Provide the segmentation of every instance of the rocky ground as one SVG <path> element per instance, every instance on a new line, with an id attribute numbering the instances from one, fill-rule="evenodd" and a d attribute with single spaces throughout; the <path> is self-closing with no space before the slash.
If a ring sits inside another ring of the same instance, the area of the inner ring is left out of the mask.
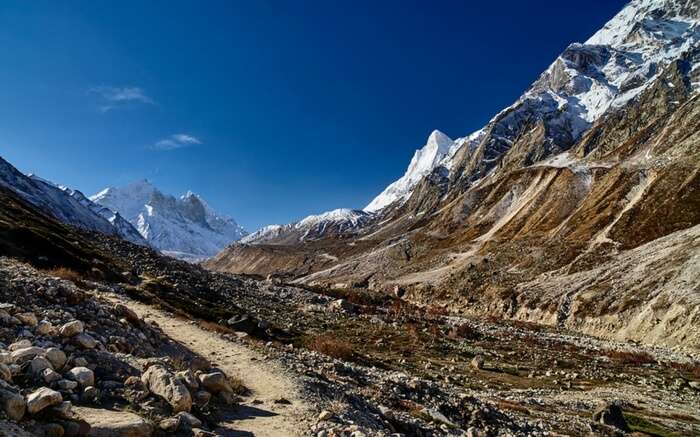
<path id="1" fill-rule="evenodd" d="M 105 279 L 96 271 L 79 273 L 66 269 L 43 271 L 9 258 L 0 259 L 0 282 L 2 361 L 2 426 L 6 435 L 240 435 L 384 436 L 608 435 L 700 435 L 700 355 L 695 351 L 604 340 L 554 327 L 486 318 L 470 318 L 441 306 L 417 305 L 405 300 L 399 287 L 391 295 L 359 288 L 337 289 L 282 284 L 275 280 L 215 273 L 110 238 L 94 237 L 98 253 L 111 255 L 100 269 L 120 272 Z"/>

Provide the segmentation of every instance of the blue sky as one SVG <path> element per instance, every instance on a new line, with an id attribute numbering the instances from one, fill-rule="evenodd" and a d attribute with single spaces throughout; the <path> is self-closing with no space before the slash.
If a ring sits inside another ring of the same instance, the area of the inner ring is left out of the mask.
<path id="1" fill-rule="evenodd" d="M 21 169 L 92 194 L 107 186 L 120 185 L 145 177 L 172 195 L 192 190 L 251 230 L 265 224 L 289 222 L 310 214 L 339 207 L 361 208 L 404 171 L 415 149 L 437 128 L 456 139 L 477 129 L 520 95 L 570 42 L 582 42 L 622 7 L 624 1 L 554 2 L 548 0 L 481 2 L 453 1 L 167 1 L 7 1 L 0 3 L 0 49 L 4 63 L 0 73 L 0 155 Z"/>

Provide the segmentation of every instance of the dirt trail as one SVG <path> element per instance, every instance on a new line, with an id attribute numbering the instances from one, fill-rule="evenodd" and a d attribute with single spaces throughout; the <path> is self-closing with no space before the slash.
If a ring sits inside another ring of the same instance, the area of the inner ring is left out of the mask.
<path id="1" fill-rule="evenodd" d="M 181 343 L 194 352 L 208 359 L 228 375 L 239 377 L 252 392 L 240 405 L 230 419 L 221 426 L 232 436 L 248 436 L 253 435 L 257 437 L 299 436 L 308 434 L 308 427 L 304 427 L 304 418 L 308 418 L 312 410 L 299 393 L 298 386 L 283 368 L 273 362 L 263 359 L 262 355 L 242 345 L 223 339 L 217 334 L 207 331 L 188 321 L 174 316 L 154 307 L 113 295 L 108 297 L 112 301 L 125 304 L 143 318 L 150 321 L 155 321 L 168 336 Z M 282 398 L 292 402 L 287 405 L 274 402 Z"/>

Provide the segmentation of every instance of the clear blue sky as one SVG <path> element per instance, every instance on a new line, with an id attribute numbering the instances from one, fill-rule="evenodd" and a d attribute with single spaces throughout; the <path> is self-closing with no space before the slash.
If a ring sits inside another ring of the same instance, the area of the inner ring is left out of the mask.
<path id="1" fill-rule="evenodd" d="M 5 1 L 0 4 L 0 154 L 20 169 L 92 194 L 109 185 L 120 185 L 145 177 L 173 195 L 191 189 L 251 230 L 265 224 L 290 222 L 309 214 L 340 207 L 361 208 L 404 171 L 414 151 L 436 127 L 455 139 L 483 126 L 497 111 L 512 103 L 570 42 L 582 42 L 622 7 L 624 1 L 594 0 L 586 2 L 520 1 L 251 1 Z"/>

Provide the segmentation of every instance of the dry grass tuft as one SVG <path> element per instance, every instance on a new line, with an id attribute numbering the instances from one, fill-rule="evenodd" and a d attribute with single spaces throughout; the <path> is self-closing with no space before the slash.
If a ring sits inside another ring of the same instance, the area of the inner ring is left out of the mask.
<path id="1" fill-rule="evenodd" d="M 477 340 L 481 338 L 480 332 L 471 327 L 468 323 L 464 323 L 455 327 L 454 327 L 449 331 L 448 336 L 453 339 L 458 339 Z"/>
<path id="2" fill-rule="evenodd" d="M 46 271 L 46 274 L 50 276 L 56 277 L 76 283 L 82 281 L 83 276 L 77 272 L 71 269 L 64 267 L 56 267 L 58 268 L 51 269 Z"/>
<path id="3" fill-rule="evenodd" d="M 623 364 L 634 366 L 640 366 L 644 364 L 655 363 L 656 361 L 652 354 L 645 352 L 617 351 L 618 350 L 608 350 L 605 354 L 613 360 Z"/>
<path id="4" fill-rule="evenodd" d="M 310 350 L 318 352 L 331 357 L 347 361 L 352 359 L 354 356 L 354 352 L 352 347 L 348 342 L 326 335 L 321 335 L 311 338 L 305 342 L 305 347 Z"/>

